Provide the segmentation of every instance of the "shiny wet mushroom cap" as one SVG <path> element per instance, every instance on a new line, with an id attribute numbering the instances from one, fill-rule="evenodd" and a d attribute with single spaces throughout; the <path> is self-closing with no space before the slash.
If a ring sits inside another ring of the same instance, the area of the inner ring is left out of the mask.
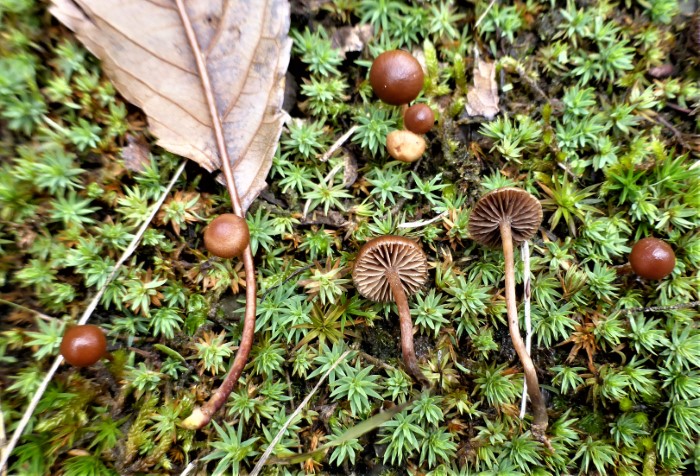
<path id="1" fill-rule="evenodd" d="M 520 243 L 529 239 L 537 232 L 542 221 L 543 214 L 540 202 L 528 192 L 516 188 L 506 187 L 494 190 L 481 197 L 472 210 L 469 223 L 469 232 L 473 240 L 485 245 L 495 247 L 501 246 L 501 235 L 499 227 L 501 222 L 510 222 L 513 243 Z"/>
<path id="2" fill-rule="evenodd" d="M 394 300 L 390 285 L 386 277 L 387 270 L 393 270 L 398 276 L 406 294 L 411 296 L 424 285 L 427 280 L 428 275 L 426 255 L 417 243 L 407 238 L 396 236 L 381 236 L 373 239 L 366 243 L 358 253 L 353 272 L 353 281 L 356 288 L 361 295 L 370 300 L 377 302 L 390 302 Z"/>

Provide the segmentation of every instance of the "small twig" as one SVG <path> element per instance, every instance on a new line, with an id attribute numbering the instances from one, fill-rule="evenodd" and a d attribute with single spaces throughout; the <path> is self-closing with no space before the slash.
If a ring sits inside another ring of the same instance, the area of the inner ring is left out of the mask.
<path id="1" fill-rule="evenodd" d="M 484 12 L 483 12 L 477 20 L 474 26 L 475 31 L 476 30 L 494 5 L 496 1 L 497 0 L 491 0 L 491 1 Z"/>
<path id="2" fill-rule="evenodd" d="M 638 312 L 662 312 L 666 311 L 683 309 L 687 309 L 695 307 L 700 307 L 700 301 L 692 301 L 694 302 L 683 303 L 674 305 L 664 306 L 641 307 L 625 309 L 618 311 L 622 314 Z"/>
<path id="3" fill-rule="evenodd" d="M 526 331 L 526 351 L 529 356 L 531 353 L 532 328 L 531 323 L 531 286 L 530 265 L 529 246 L 528 241 L 523 241 L 521 248 L 521 258 L 523 262 L 523 296 L 524 312 Z M 520 419 L 524 418 L 526 409 L 527 395 L 527 382 L 524 381 L 520 413 Z"/>
<path id="4" fill-rule="evenodd" d="M 315 264 L 310 264 L 298 269 L 293 272 L 281 283 L 271 287 L 264 292 L 260 299 L 261 304 L 271 292 L 285 284 L 295 277 L 313 267 Z"/>
<path id="5" fill-rule="evenodd" d="M 386 370 L 396 370 L 396 368 L 365 352 L 359 351 L 359 356 L 363 359 L 367 361 L 374 366 L 382 368 Z"/>
<path id="6" fill-rule="evenodd" d="M 345 358 L 351 351 L 350 348 L 344 352 L 324 374 L 312 390 L 304 399 L 284 423 L 267 448 L 255 466 L 249 476 L 257 476 L 260 472 L 277 444 L 281 439 L 290 424 L 301 412 L 328 376 Z"/>
<path id="7" fill-rule="evenodd" d="M 121 267 L 137 248 L 143 235 L 160 209 L 171 190 L 182 173 L 187 162 L 183 160 L 170 182 L 157 202 L 153 205 L 147 218 L 115 265 L 104 284 L 93 298 L 85 310 L 77 324 L 82 325 L 87 322 L 96 308 L 107 287 L 117 275 Z M 60 354 L 55 360 L 34 395 L 16 428 L 0 462 L 0 471 L 4 468 L 8 461 L 11 453 L 15 447 L 55 373 L 64 359 Z"/>
<path id="8" fill-rule="evenodd" d="M 671 131 L 674 136 L 679 144 L 684 148 L 688 150 L 692 150 L 692 147 L 687 143 L 683 137 L 682 133 L 677 129 L 662 115 L 657 113 L 652 116 L 654 117 L 649 117 L 645 115 L 641 116 L 652 122 L 657 122 L 661 124 Z"/>
<path id="9" fill-rule="evenodd" d="M 418 220 L 419 221 L 400 223 L 397 228 L 407 229 L 405 228 L 416 228 L 423 227 L 438 221 L 447 215 L 449 211 L 445 211 L 430 219 Z"/>
<path id="10" fill-rule="evenodd" d="M 288 391 L 290 399 L 290 406 L 293 407 L 295 406 L 294 399 L 294 394 L 290 376 L 288 371 L 285 371 L 285 375 L 287 384 Z"/>
<path id="11" fill-rule="evenodd" d="M 355 124 L 337 140 L 321 157 L 319 161 L 324 162 L 328 161 L 333 154 L 344 144 L 357 129 L 359 125 Z"/>
<path id="12" fill-rule="evenodd" d="M 47 315 L 35 310 L 19 304 L 0 298 L 0 303 L 3 304 L 8 305 L 17 309 L 28 312 L 35 315 L 41 319 L 48 322 L 52 322 L 59 321 L 57 318 Z"/>

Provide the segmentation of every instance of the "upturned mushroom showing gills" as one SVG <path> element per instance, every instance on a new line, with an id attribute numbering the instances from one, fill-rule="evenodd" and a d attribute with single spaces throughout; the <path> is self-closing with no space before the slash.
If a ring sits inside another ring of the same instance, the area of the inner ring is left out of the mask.
<path id="1" fill-rule="evenodd" d="M 419 290 L 427 281 L 427 258 L 420 246 L 415 242 L 405 237 L 388 235 L 375 238 L 367 242 L 359 251 L 352 274 L 355 287 L 363 297 L 376 302 L 395 302 L 398 308 L 400 321 L 402 356 L 405 364 L 411 374 L 424 385 L 428 384 L 417 363 L 413 341 L 413 329 L 407 297 Z"/>
<path id="2" fill-rule="evenodd" d="M 548 424 L 548 417 L 545 402 L 540 390 L 535 367 L 520 334 L 518 322 L 515 283 L 513 243 L 520 243 L 529 239 L 537 232 L 543 217 L 541 204 L 534 196 L 521 189 L 507 187 L 492 191 L 481 197 L 472 210 L 469 221 L 469 233 L 474 240 L 484 245 L 493 247 L 502 246 L 505 260 L 505 275 L 506 303 L 510 336 L 515 350 L 522 364 L 529 397 L 532 405 L 533 415 L 532 433 L 539 441 L 547 442 L 545 435 Z"/>

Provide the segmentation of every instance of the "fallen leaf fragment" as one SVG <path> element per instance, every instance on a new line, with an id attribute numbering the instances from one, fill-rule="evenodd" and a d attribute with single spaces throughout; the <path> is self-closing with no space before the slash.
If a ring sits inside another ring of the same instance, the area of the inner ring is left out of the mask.
<path id="1" fill-rule="evenodd" d="M 473 73 L 474 75 L 474 87 L 470 89 L 467 95 L 467 100 L 466 111 L 469 116 L 482 116 L 491 121 L 499 111 L 499 100 L 497 84 L 495 80 L 495 63 L 483 61 L 477 58 Z"/>
<path id="2" fill-rule="evenodd" d="M 221 159 L 217 150 L 212 121 L 192 51 L 174 0 L 125 2 L 116 0 L 53 0 L 49 11 L 74 32 L 80 41 L 102 61 L 104 70 L 124 97 L 142 109 L 148 117 L 150 130 L 163 148 L 194 160 L 210 172 L 220 169 Z M 189 1 L 187 7 L 212 82 L 214 97 L 223 125 L 225 139 L 238 192 L 245 210 L 264 187 L 282 127 L 282 106 L 285 74 L 289 61 L 291 42 L 287 35 L 289 27 L 289 4 L 287 0 L 244 1 L 236 0 Z"/>
<path id="3" fill-rule="evenodd" d="M 365 45 L 373 36 L 373 27 L 369 24 L 360 24 L 355 26 L 347 26 L 339 28 L 334 32 L 331 38 L 331 43 L 334 48 L 338 49 L 342 57 L 345 57 L 347 52 L 353 52 L 362 51 Z"/>
<path id="4" fill-rule="evenodd" d="M 124 166 L 129 170 L 133 172 L 142 172 L 150 163 L 150 151 L 147 143 L 142 136 L 137 137 L 127 133 L 126 139 L 128 145 L 122 148 L 122 157 L 124 161 Z"/>

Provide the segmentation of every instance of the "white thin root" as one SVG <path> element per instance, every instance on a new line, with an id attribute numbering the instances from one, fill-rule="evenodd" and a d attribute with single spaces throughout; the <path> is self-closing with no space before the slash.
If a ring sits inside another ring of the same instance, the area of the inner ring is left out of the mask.
<path id="1" fill-rule="evenodd" d="M 530 355 L 531 351 L 532 332 L 530 307 L 531 303 L 531 285 L 530 266 L 529 245 L 527 241 L 523 241 L 521 248 L 521 258 L 523 262 L 523 286 L 524 290 L 523 295 L 524 312 L 526 331 L 526 337 L 525 341 L 527 354 Z M 527 384 L 524 380 L 520 412 L 520 419 L 524 418 L 525 414 L 527 398 Z"/>
<path id="2" fill-rule="evenodd" d="M 423 227 L 438 221 L 447 216 L 448 212 L 445 211 L 430 219 L 418 220 L 419 221 L 401 223 L 396 227 L 399 228 L 406 229 Z"/>

